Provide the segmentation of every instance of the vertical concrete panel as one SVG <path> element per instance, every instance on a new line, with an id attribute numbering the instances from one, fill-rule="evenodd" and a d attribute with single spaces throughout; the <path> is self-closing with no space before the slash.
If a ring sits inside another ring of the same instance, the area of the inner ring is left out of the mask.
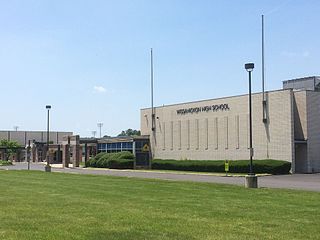
<path id="1" fill-rule="evenodd" d="M 166 125 L 164 121 L 163 123 L 162 132 L 163 146 L 163 150 L 166 150 Z"/>
<path id="2" fill-rule="evenodd" d="M 316 92 L 306 91 L 307 99 L 307 128 L 308 142 L 307 149 L 308 153 L 307 166 L 307 173 L 316 172 L 320 172 L 320 92 Z"/>

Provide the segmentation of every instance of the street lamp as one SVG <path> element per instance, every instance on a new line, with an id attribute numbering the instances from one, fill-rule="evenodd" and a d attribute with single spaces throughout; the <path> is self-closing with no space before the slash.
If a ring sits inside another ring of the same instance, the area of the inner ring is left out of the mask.
<path id="1" fill-rule="evenodd" d="M 245 68 L 249 74 L 249 130 L 250 152 L 250 169 L 249 173 L 250 175 L 254 175 L 253 170 L 252 158 L 253 156 L 252 139 L 252 106 L 251 81 L 251 72 L 253 71 L 254 67 L 254 63 L 247 63 L 246 65 L 245 63 Z"/>
<path id="2" fill-rule="evenodd" d="M 101 137 L 101 130 L 103 126 L 103 123 L 99 122 L 101 123 L 97 123 L 98 129 L 99 127 L 100 135 L 100 139 Z"/>
<path id="3" fill-rule="evenodd" d="M 47 172 L 51 172 L 51 167 L 49 163 L 49 112 L 51 108 L 51 105 L 46 105 L 47 113 L 47 146 L 46 161 L 45 171 Z"/>
<path id="4" fill-rule="evenodd" d="M 253 171 L 253 164 L 252 160 L 253 156 L 252 139 L 252 103 L 251 84 L 251 72 L 253 71 L 254 67 L 254 63 L 246 63 L 245 66 L 246 71 L 249 73 L 249 137 L 250 157 L 250 167 L 248 176 L 246 179 L 246 181 L 247 187 L 254 188 L 258 187 L 257 186 L 257 179 Z"/>

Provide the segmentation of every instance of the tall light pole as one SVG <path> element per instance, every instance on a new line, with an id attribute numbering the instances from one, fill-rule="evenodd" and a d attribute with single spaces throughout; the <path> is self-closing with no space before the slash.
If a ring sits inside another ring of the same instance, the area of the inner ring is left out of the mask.
<path id="1" fill-rule="evenodd" d="M 154 102 L 154 94 L 153 96 L 154 88 L 153 90 L 154 81 L 153 64 L 153 50 L 151 47 L 151 53 L 150 51 L 151 55 L 151 112 L 152 110 L 151 116 L 151 120 L 152 122 L 151 127 L 152 125 L 151 129 L 154 134 L 155 130 L 155 119 Z"/>
<path id="2" fill-rule="evenodd" d="M 103 126 L 103 123 L 97 123 L 98 129 L 99 127 L 100 139 L 101 137 L 101 130 Z"/>
<path id="3" fill-rule="evenodd" d="M 250 144 L 249 142 L 250 154 L 250 168 L 249 173 L 250 175 L 254 175 L 253 170 L 252 158 L 253 156 L 252 139 L 252 101 L 251 84 L 251 72 L 253 71 L 254 67 L 254 63 L 247 63 L 246 65 L 245 63 L 245 68 L 249 74 L 249 138 Z"/>
<path id="4" fill-rule="evenodd" d="M 18 131 L 19 126 L 15 126 L 12 128 L 16 131 Z"/>
<path id="5" fill-rule="evenodd" d="M 95 129 L 94 131 L 92 131 L 93 138 L 95 138 L 96 133 Z"/>
<path id="6" fill-rule="evenodd" d="M 47 172 L 51 172 L 51 167 L 49 163 L 49 112 L 51 108 L 51 105 L 46 105 L 47 113 L 47 147 L 46 158 L 46 162 L 45 171 Z"/>
<path id="7" fill-rule="evenodd" d="M 254 67 L 254 63 L 249 63 L 245 64 L 245 66 L 246 71 L 249 73 L 249 137 L 250 157 L 250 167 L 248 176 L 246 178 L 246 186 L 249 188 L 257 188 L 257 178 L 254 173 L 253 170 L 253 162 L 252 160 L 253 156 L 252 137 L 252 102 L 251 83 L 251 72 L 253 71 Z"/>

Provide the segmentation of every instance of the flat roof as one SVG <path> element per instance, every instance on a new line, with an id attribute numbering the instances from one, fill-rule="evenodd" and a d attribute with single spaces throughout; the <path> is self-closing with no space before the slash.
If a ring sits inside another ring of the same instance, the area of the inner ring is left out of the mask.
<path id="1" fill-rule="evenodd" d="M 160 106 L 155 107 L 155 108 L 159 108 L 171 106 L 175 106 L 185 104 L 197 103 L 209 101 L 215 100 L 219 100 L 231 98 L 247 96 L 249 94 L 243 94 L 239 95 L 236 95 L 225 97 L 216 98 L 210 99 L 201 100 L 186 102 L 171 104 Z M 292 91 L 292 89 L 277 89 L 279 90 L 265 91 L 265 93 L 277 92 L 282 91 Z M 146 107 L 148 108 L 141 108 L 140 111 L 144 110 L 151 109 L 151 107 Z M 251 94 L 254 95 L 262 94 L 262 92 L 256 92 Z"/>
<path id="2" fill-rule="evenodd" d="M 105 143 L 122 142 L 132 142 L 136 140 L 148 140 L 149 138 L 149 136 L 147 135 L 144 135 L 140 136 L 122 136 L 114 137 L 104 138 L 98 139 L 98 143 Z"/>
<path id="3" fill-rule="evenodd" d="M 284 83 L 286 83 L 298 81 L 302 81 L 306 80 L 319 78 L 320 80 L 320 76 L 310 76 L 306 77 L 298 78 L 287 80 L 281 81 Z"/>

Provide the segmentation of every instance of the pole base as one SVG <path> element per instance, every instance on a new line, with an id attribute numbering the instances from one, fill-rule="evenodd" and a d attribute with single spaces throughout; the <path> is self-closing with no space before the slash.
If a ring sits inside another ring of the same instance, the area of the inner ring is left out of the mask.
<path id="1" fill-rule="evenodd" d="M 256 175 L 248 175 L 246 176 L 245 177 L 245 187 L 248 188 L 258 188 L 258 179 Z"/>
<path id="2" fill-rule="evenodd" d="M 50 165 L 46 165 L 45 168 L 45 172 L 51 172 L 51 166 Z"/>

